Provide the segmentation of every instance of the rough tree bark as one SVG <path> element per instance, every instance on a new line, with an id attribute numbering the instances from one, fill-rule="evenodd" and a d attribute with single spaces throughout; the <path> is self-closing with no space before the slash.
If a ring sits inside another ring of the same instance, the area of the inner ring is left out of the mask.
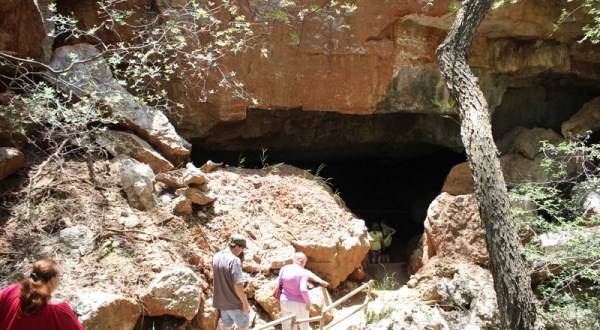
<path id="1" fill-rule="evenodd" d="M 511 210 L 509 197 L 499 161 L 497 148 L 493 140 L 490 117 L 486 100 L 477 83 L 477 79 L 468 67 L 468 54 L 477 29 L 494 0 L 464 0 L 452 26 L 445 40 L 437 49 L 438 62 L 444 79 L 451 96 L 457 105 L 461 124 L 461 136 L 473 176 L 476 196 L 483 225 L 499 309 L 501 328 L 506 329 L 533 329 L 536 321 L 536 307 L 528 275 L 525 270 L 525 262 L 523 250 L 519 240 L 516 227 Z"/>

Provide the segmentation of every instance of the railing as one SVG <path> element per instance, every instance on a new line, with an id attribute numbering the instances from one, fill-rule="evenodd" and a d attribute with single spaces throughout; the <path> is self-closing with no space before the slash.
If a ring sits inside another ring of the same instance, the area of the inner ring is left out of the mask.
<path id="1" fill-rule="evenodd" d="M 291 326 L 292 330 L 293 328 L 296 324 L 296 318 L 295 314 L 291 314 L 268 323 L 260 325 L 252 329 L 253 330 L 261 330 L 270 328 L 283 323 L 289 320 L 291 320 Z"/>
<path id="2" fill-rule="evenodd" d="M 363 309 L 367 310 L 368 304 L 371 300 L 371 292 L 373 281 L 369 281 L 358 288 L 354 290 L 332 304 L 331 299 L 326 288 L 322 287 L 325 305 L 320 315 L 315 317 L 300 319 L 296 319 L 295 314 L 289 315 L 270 322 L 266 324 L 260 325 L 251 330 L 261 330 L 270 328 L 288 321 L 291 321 L 290 329 L 295 329 L 296 325 L 308 322 L 320 322 L 319 329 L 331 329 L 336 325 Z M 363 291 L 365 289 L 367 289 L 367 293 L 365 299 L 361 305 L 357 306 L 341 317 L 334 318 L 334 321 L 329 324 L 325 325 L 326 318 L 329 312 L 355 295 Z"/>

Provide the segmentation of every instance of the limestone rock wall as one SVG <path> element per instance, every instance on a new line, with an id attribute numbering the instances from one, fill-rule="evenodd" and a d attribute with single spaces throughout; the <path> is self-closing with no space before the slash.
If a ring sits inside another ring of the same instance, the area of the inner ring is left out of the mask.
<path id="1" fill-rule="evenodd" d="M 26 58 L 32 58 L 44 62 L 48 61 L 51 55 L 53 39 L 47 35 L 53 27 L 53 24 L 46 19 L 49 17 L 48 5 L 54 1 L 48 0 L 27 1 L 13 0 L 5 0 L 0 3 L 0 32 L 0 50 L 9 52 L 13 55 Z"/>
<path id="2" fill-rule="evenodd" d="M 454 149 L 462 148 L 456 122 L 444 122 L 432 100 L 450 103 L 448 96 L 439 74 L 434 51 L 443 40 L 454 14 L 448 10 L 449 0 L 436 0 L 430 8 L 420 0 L 398 1 L 394 2 L 359 0 L 357 14 L 326 19 L 324 13 L 311 15 L 302 21 L 293 21 L 288 25 L 271 21 L 256 31 L 262 33 L 260 42 L 247 52 L 223 58 L 224 67 L 246 83 L 247 91 L 258 103 L 233 97 L 229 91 L 220 91 L 200 103 L 201 90 L 188 87 L 181 78 L 164 83 L 172 100 L 183 105 L 170 118 L 180 134 L 195 145 L 216 150 L 256 149 L 261 146 L 284 150 L 296 148 L 301 140 L 312 149 L 327 149 L 341 145 L 350 146 L 371 145 L 400 146 L 399 154 L 410 153 L 410 145 L 427 144 Z M 577 43 L 587 19 L 578 12 L 556 32 L 552 27 L 566 2 L 557 0 L 526 0 L 489 12 L 482 25 L 473 46 L 470 59 L 492 111 L 502 108 L 493 120 L 499 136 L 516 126 L 545 118 L 544 126 L 553 129 L 593 97 L 599 95 L 600 56 L 596 46 Z M 28 0 L 19 5 L 13 1 L 3 2 L 0 8 L 6 18 L 1 22 L 4 33 L 0 35 L 1 48 L 22 57 L 30 57 L 46 62 L 53 47 L 62 46 L 48 38 L 47 2 Z M 84 29 L 100 23 L 96 0 L 60 0 L 55 2 L 60 13 L 74 14 Z M 134 19 L 182 4 L 174 0 L 151 1 L 137 0 L 116 4 L 120 9 L 137 9 Z M 274 7 L 270 1 L 251 0 L 240 3 L 243 14 L 257 21 Z M 104 42 L 131 39 L 134 35 L 127 27 L 115 26 L 98 34 Z M 214 75 L 205 82 L 208 89 L 218 86 L 220 76 Z M 398 130 L 390 129 L 386 124 L 391 120 L 408 127 Z M 518 90 L 538 93 L 539 98 L 522 98 Z M 363 127 L 358 135 L 344 128 L 352 124 Z M 307 132 L 318 132 L 323 138 L 306 139 Z M 266 59 L 261 56 L 263 47 L 271 52 Z M 506 95 L 516 95 L 507 104 L 503 106 Z M 561 97 L 551 97 L 553 91 L 562 91 Z M 336 123 L 341 117 L 345 126 L 341 129 Z M 294 32 L 300 39 L 295 41 L 289 37 Z M 386 114 L 400 114 L 396 117 L 379 117 Z M 70 43 L 85 42 L 90 40 L 69 40 Z M 385 144 L 396 136 L 399 141 Z M 300 6 L 309 1 L 298 1 Z"/>

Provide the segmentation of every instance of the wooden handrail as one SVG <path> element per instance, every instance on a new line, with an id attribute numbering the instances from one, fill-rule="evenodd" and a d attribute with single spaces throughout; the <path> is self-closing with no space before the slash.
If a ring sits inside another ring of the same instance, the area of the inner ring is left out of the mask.
<path id="1" fill-rule="evenodd" d="M 328 311 L 338 306 L 350 298 L 363 290 L 368 287 L 369 289 L 369 294 L 370 292 L 370 288 L 372 284 L 372 281 L 369 281 L 358 288 L 347 294 L 343 297 L 334 303 L 328 306 L 323 310 L 323 313 Z"/>
<path id="2" fill-rule="evenodd" d="M 257 327 L 253 328 L 253 330 L 260 330 L 267 329 L 276 325 L 278 325 L 291 319 L 291 323 L 292 327 L 296 324 L 296 316 L 295 314 L 291 314 L 284 317 L 280 318 L 268 323 L 261 325 Z"/>
<path id="3" fill-rule="evenodd" d="M 356 306 L 355 309 L 343 316 L 335 319 L 329 324 L 323 327 L 321 328 L 325 330 L 327 329 L 331 329 L 334 326 L 345 320 L 362 309 L 366 308 L 366 306 L 364 303 L 359 306 Z"/>
<path id="4" fill-rule="evenodd" d="M 373 283 L 372 279 L 346 295 L 337 301 L 323 308 L 320 315 L 314 317 L 296 320 L 295 314 L 291 314 L 263 325 L 253 328 L 253 330 L 262 330 L 282 323 L 291 319 L 291 328 L 294 328 L 295 324 L 299 324 L 307 322 L 313 322 L 320 321 L 320 329 L 330 329 L 342 321 L 348 318 L 352 315 L 363 309 L 366 310 L 367 306 L 371 299 L 370 294 Z M 337 319 L 329 325 L 324 326 L 324 321 L 327 313 L 332 309 L 338 306 L 366 288 L 368 289 L 364 302 L 353 310 L 342 317 Z M 324 292 L 324 302 L 328 304 L 328 298 L 330 299 L 330 297 L 325 297 L 329 292 Z M 323 290 L 327 290 L 324 287 Z"/>

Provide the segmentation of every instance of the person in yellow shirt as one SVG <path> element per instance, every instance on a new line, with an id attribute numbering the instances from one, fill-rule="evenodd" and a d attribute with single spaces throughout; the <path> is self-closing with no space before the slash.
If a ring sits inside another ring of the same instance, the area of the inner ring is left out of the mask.
<path id="1" fill-rule="evenodd" d="M 384 246 L 383 239 L 383 234 L 380 229 L 380 225 L 377 223 L 373 223 L 371 229 L 372 230 L 368 232 L 372 239 L 370 247 L 369 256 L 369 263 L 374 264 L 381 263 L 381 257 L 382 247 Z"/>
<path id="2" fill-rule="evenodd" d="M 381 231 L 383 235 L 383 240 L 384 244 L 382 250 L 382 256 L 381 254 L 382 263 L 389 263 L 390 259 L 389 252 L 392 241 L 392 236 L 396 233 L 395 229 L 387 225 L 387 220 L 385 219 L 380 222 Z"/>

